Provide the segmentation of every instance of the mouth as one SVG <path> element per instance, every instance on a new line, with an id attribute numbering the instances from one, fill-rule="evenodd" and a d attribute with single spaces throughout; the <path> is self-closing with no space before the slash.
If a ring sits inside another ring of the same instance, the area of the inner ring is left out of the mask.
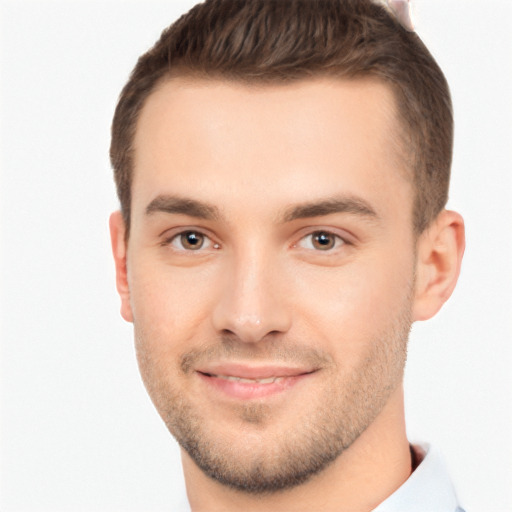
<path id="1" fill-rule="evenodd" d="M 243 400 L 262 398 L 285 392 L 305 380 L 317 371 L 317 369 L 267 366 L 263 367 L 253 367 L 242 365 L 220 365 L 216 367 L 199 369 L 195 371 L 210 391 L 226 397 Z"/>
<path id="2" fill-rule="evenodd" d="M 271 384 L 276 382 L 280 382 L 287 377 L 280 376 L 264 378 L 254 379 L 234 376 L 232 375 L 220 375 L 204 373 L 205 376 L 210 377 L 227 380 L 229 381 L 236 382 L 251 384 Z"/>

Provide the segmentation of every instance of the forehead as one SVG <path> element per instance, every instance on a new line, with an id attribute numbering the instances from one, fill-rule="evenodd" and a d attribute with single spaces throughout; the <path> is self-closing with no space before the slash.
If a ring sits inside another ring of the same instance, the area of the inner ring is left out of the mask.
<path id="1" fill-rule="evenodd" d="M 139 117 L 134 143 L 133 207 L 141 209 L 155 196 L 164 193 L 190 196 L 191 191 L 199 200 L 213 201 L 227 207 L 239 196 L 248 207 L 255 195 L 267 198 L 266 204 L 270 206 L 273 199 L 282 203 L 311 199 L 329 192 L 378 195 L 388 190 L 391 198 L 397 184 L 408 187 L 407 174 L 400 170 L 400 159 L 398 154 L 396 110 L 392 90 L 381 82 L 368 80 L 314 79 L 285 84 L 251 85 L 228 81 L 179 77 L 163 82 L 148 98 Z"/>

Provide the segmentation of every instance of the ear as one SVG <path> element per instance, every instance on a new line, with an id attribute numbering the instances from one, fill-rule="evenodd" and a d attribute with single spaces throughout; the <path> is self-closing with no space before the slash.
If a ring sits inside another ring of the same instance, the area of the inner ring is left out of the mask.
<path id="1" fill-rule="evenodd" d="M 109 221 L 112 249 L 115 263 L 116 277 L 116 287 L 121 299 L 121 314 L 124 319 L 129 322 L 133 322 L 133 318 L 130 301 L 130 294 L 127 275 L 127 242 L 125 239 L 125 226 L 121 211 L 117 211 L 111 214 Z"/>
<path id="2" fill-rule="evenodd" d="M 451 295 L 455 287 L 460 271 L 465 245 L 464 221 L 458 213 L 451 211 L 443 210 L 432 224 L 418 239 L 416 270 L 415 297 L 413 311 L 413 321 L 425 320 L 434 316 Z"/>

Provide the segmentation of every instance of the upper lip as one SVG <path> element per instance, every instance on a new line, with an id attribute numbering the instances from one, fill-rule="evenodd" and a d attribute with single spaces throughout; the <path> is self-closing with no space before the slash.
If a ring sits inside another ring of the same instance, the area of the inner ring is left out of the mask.
<path id="1" fill-rule="evenodd" d="M 317 369 L 315 368 L 285 366 L 272 364 L 266 365 L 253 365 L 230 363 L 213 363 L 196 368 L 197 372 L 209 375 L 222 376 L 228 376 L 249 379 L 263 379 L 275 377 L 291 377 L 311 373 Z"/>

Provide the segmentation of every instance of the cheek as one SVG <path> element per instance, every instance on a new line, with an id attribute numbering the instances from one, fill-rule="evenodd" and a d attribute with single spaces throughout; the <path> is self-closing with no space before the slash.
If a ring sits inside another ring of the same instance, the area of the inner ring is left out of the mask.
<path id="1" fill-rule="evenodd" d="M 210 337 L 206 330 L 205 313 L 206 307 L 204 303 L 207 295 L 203 286 L 196 286 L 193 280 L 181 278 L 180 274 L 158 266 L 152 265 L 137 267 L 137 272 L 132 272 L 130 280 L 130 288 L 137 359 L 141 375 L 149 394 L 160 412 L 165 411 L 168 405 L 170 390 L 177 389 L 178 383 L 177 377 L 181 375 L 180 356 L 197 343 L 206 342 Z"/>
<path id="2" fill-rule="evenodd" d="M 332 352 L 347 362 L 353 357 L 357 359 L 358 355 L 363 353 L 363 347 L 376 342 L 385 334 L 394 328 L 397 322 L 401 322 L 410 305 L 410 295 L 407 291 L 413 288 L 413 268 L 412 261 L 398 261 L 394 264 L 380 265 L 381 259 L 372 261 L 364 261 L 336 269 L 327 269 L 322 275 L 310 276 L 297 280 L 298 286 L 293 295 L 295 297 L 304 297 L 300 309 L 296 311 L 298 317 L 309 323 L 307 328 L 317 332 L 331 348 Z"/>
<path id="3" fill-rule="evenodd" d="M 205 324 L 205 319 L 208 315 L 209 305 L 213 300 L 211 291 L 213 286 L 212 279 L 197 270 L 178 271 L 168 266 L 160 266 L 153 263 L 149 265 L 138 265 L 135 271 L 130 272 L 129 280 L 130 284 L 130 296 L 135 326 L 141 334 L 145 344 L 155 351 L 164 351 L 171 347 L 175 350 L 188 343 L 192 336 L 197 336 Z"/>

